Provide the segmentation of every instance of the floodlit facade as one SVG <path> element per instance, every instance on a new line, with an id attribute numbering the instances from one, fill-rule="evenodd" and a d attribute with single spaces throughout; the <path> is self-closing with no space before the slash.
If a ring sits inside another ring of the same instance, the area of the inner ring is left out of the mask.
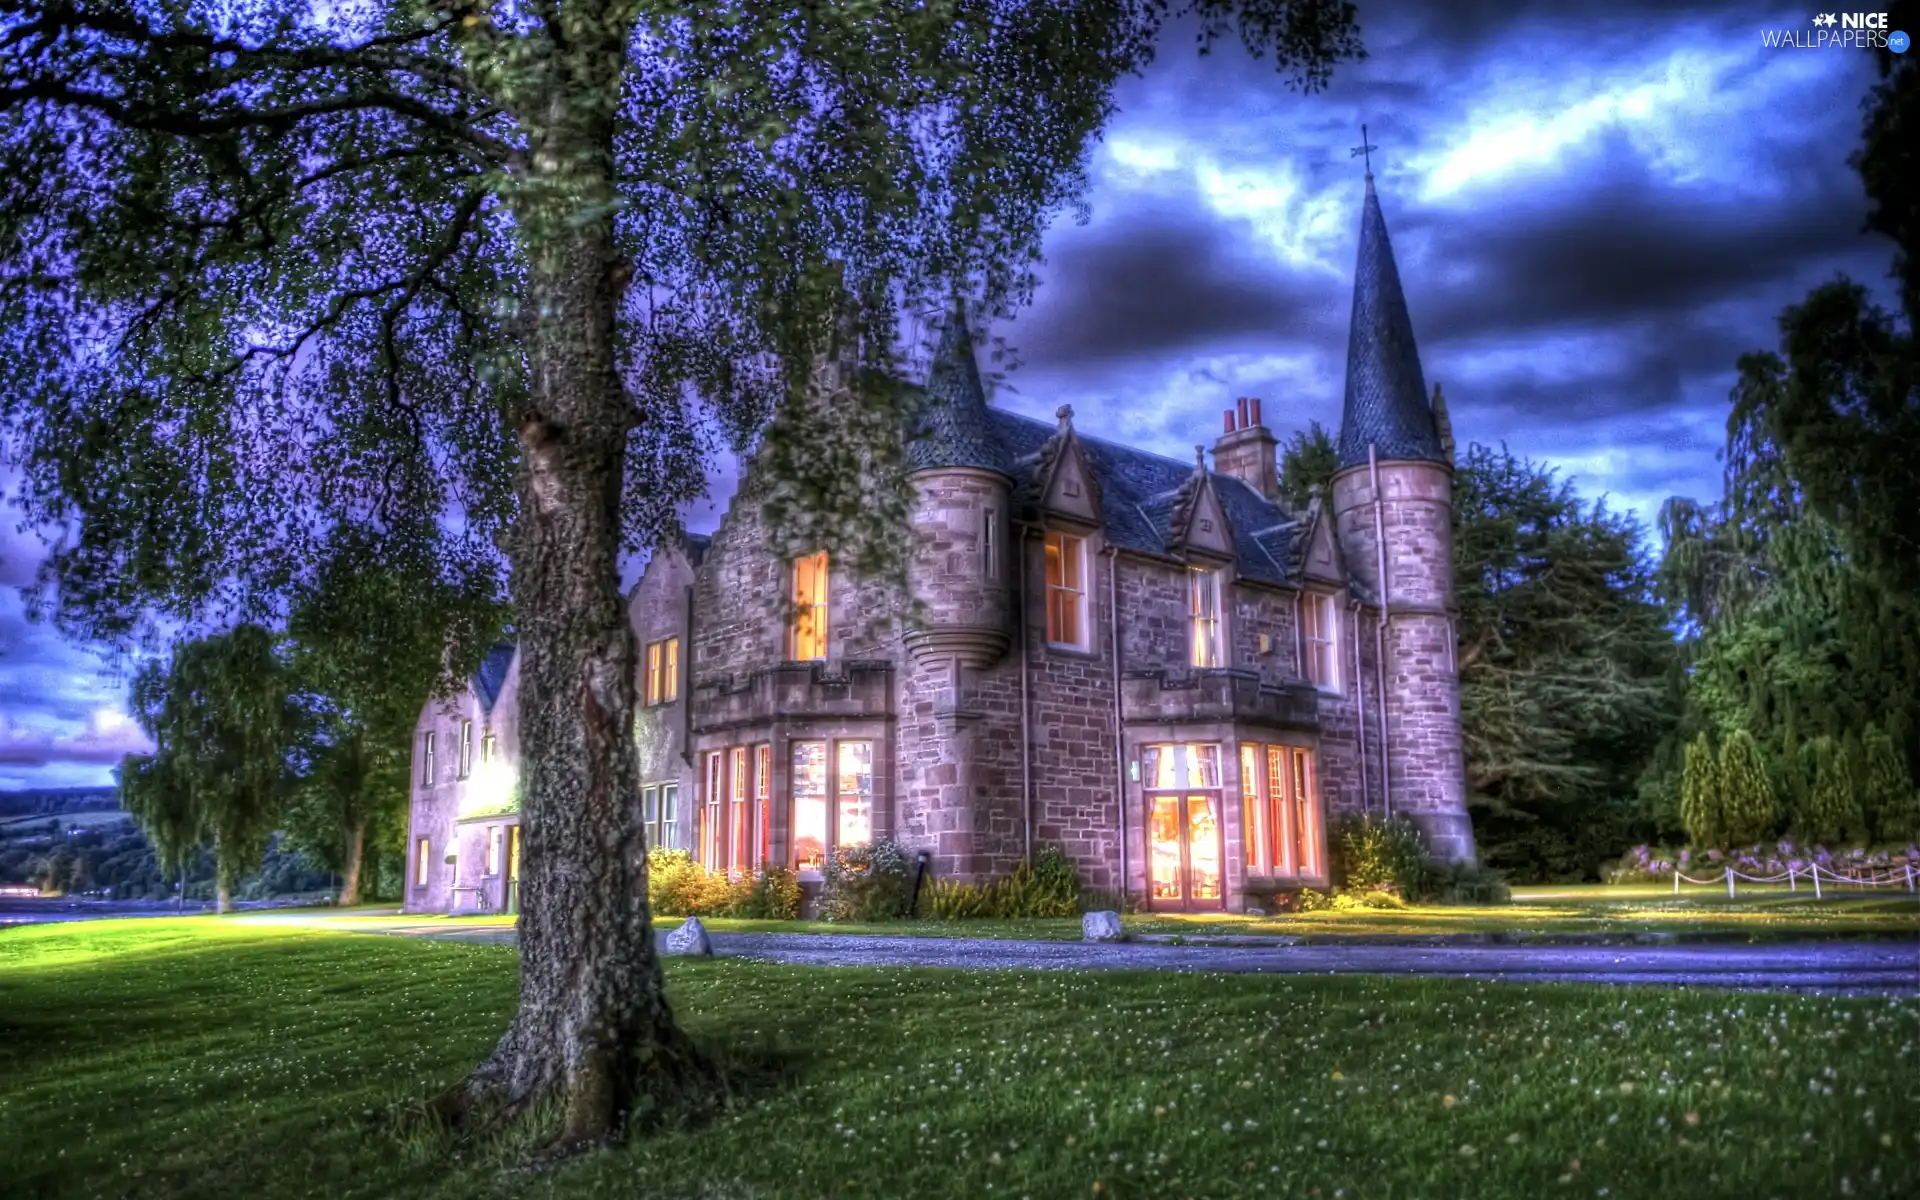
<path id="1" fill-rule="evenodd" d="M 1416 821 L 1441 859 L 1472 858 L 1461 739 L 1450 535 L 1453 442 L 1437 389 L 1429 400 L 1380 207 L 1369 176 L 1362 216 L 1338 467 L 1329 494 L 1297 512 L 1280 503 L 1275 438 L 1254 398 L 1229 407 L 1211 452 L 1184 463 L 1093 435 L 1063 406 L 1050 424 L 988 406 L 965 321 L 950 320 L 924 389 L 923 423 L 908 450 L 917 496 L 908 589 L 923 607 L 913 622 L 893 585 L 852 575 L 822 551 L 784 558 L 772 549 L 751 470 L 716 534 L 657 551 L 629 600 L 640 656 L 641 811 L 652 843 L 685 849 L 714 869 L 745 871 L 776 863 L 815 881 L 833 848 L 886 837 L 925 853 L 933 877 L 976 881 L 1005 874 L 1042 842 L 1063 846 L 1091 888 L 1127 892 L 1153 910 L 1238 910 L 1281 888 L 1326 884 L 1328 825 L 1345 812 L 1397 813 Z M 458 773 L 469 727 L 491 731 L 511 764 L 515 669 L 506 653 L 496 686 L 477 676 L 469 695 L 424 713 L 418 734 L 409 911 L 462 911 L 512 903 L 518 819 L 496 804 L 512 787 Z"/>

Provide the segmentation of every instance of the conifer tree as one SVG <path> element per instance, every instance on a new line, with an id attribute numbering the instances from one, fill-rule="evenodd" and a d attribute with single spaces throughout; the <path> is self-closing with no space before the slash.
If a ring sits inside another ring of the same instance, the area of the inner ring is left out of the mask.
<path id="1" fill-rule="evenodd" d="M 1864 820 L 1875 840 L 1884 843 L 1903 842 L 1920 836 L 1920 792 L 1916 792 L 1902 756 L 1891 737 L 1877 726 L 1869 726 L 1862 737 L 1863 754 L 1861 804 Z"/>
<path id="2" fill-rule="evenodd" d="M 1690 843 L 1700 848 L 1714 848 L 1725 844 L 1725 834 L 1720 769 L 1707 735 L 1703 731 L 1686 747 L 1681 790 L 1681 815 Z"/>
<path id="3" fill-rule="evenodd" d="M 1763 753 L 1751 733 L 1744 729 L 1737 729 L 1723 741 L 1719 761 L 1719 775 L 1723 834 L 1732 846 L 1748 846 L 1768 836 L 1773 827 L 1776 808 L 1774 788 Z"/>
<path id="4" fill-rule="evenodd" d="M 1832 846 L 1838 843 L 1860 823 L 1851 763 L 1840 744 L 1834 738 L 1823 736 L 1813 742 L 1815 778 L 1810 809 L 1801 816 L 1800 836 L 1811 844 Z"/>

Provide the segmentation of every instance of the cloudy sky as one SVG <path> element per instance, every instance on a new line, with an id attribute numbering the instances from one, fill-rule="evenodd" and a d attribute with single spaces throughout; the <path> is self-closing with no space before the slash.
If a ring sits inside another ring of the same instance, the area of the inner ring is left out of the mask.
<path id="1" fill-rule="evenodd" d="M 1563 469 L 1589 497 L 1604 494 L 1648 518 L 1668 494 L 1713 497 L 1733 362 L 1742 351 L 1771 345 L 1777 311 L 1838 272 L 1881 284 L 1889 250 L 1860 233 L 1865 203 L 1845 159 L 1855 144 L 1873 51 L 1762 48 L 1763 30 L 1810 31 L 1811 10 L 1699 0 L 1616 0 L 1604 18 L 1573 17 L 1547 0 L 1454 0 L 1447 4 L 1359 2 L 1369 61 L 1340 71 L 1327 93 L 1301 97 L 1232 45 L 1203 60 L 1175 37 L 1150 75 L 1129 85 L 1094 163 L 1091 222 L 1054 230 L 1035 307 L 991 331 L 1017 349 L 1020 365 L 1002 375 L 994 401 L 1044 418 L 1066 401 L 1082 430 L 1185 456 L 1218 434 L 1219 410 L 1240 395 L 1260 396 L 1276 432 L 1338 419 L 1363 172 L 1348 152 L 1368 124 L 1377 181 L 1428 378 L 1444 385 L 1460 441 L 1498 443 Z M 109 783 L 107 768 L 140 739 L 123 714 L 125 682 L 97 654 L 26 621 L 16 587 L 29 579 L 38 551 L 10 529 L 0 529 L 0 788 Z M 688 515 L 694 528 L 711 528 L 724 496 Z"/>

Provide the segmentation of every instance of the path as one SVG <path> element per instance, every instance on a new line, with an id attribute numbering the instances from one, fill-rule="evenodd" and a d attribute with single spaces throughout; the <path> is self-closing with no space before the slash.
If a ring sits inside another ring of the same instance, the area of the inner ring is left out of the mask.
<path id="1" fill-rule="evenodd" d="M 1592 945 L 1381 944 L 1240 946 L 1172 945 L 1161 942 L 1097 944 L 1083 942 L 824 934 L 713 933 L 716 955 L 811 966 L 940 967 L 975 969 L 1159 970 L 1304 974 L 1369 973 L 1552 982 L 1683 985 L 1759 989 L 1920 995 L 1920 941 L 1815 941 L 1795 943 L 1646 946 Z M 356 920 L 353 915 L 245 916 L 247 922 L 311 924 L 320 927 L 479 943 L 511 944 L 515 937 L 511 927 L 438 918 Z"/>

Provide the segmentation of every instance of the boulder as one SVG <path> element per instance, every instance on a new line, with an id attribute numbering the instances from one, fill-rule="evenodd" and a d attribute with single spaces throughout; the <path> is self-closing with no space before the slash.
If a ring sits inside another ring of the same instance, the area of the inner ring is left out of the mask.
<path id="1" fill-rule="evenodd" d="M 1083 917 L 1083 939 L 1092 942 L 1119 942 L 1126 940 L 1126 935 L 1122 927 L 1119 913 L 1111 911 L 1087 912 Z"/>
<path id="2" fill-rule="evenodd" d="M 664 941 L 664 952 L 669 955 L 711 956 L 713 952 L 710 938 L 701 921 L 696 917 L 689 917 L 682 925 L 666 934 Z"/>

